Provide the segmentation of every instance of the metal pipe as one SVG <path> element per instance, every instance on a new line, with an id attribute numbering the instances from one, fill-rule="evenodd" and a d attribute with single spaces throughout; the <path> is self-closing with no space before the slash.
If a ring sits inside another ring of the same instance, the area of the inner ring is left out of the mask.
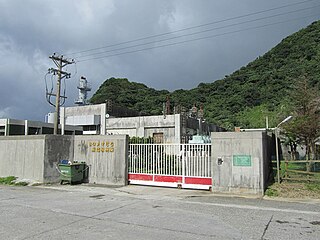
<path id="1" fill-rule="evenodd" d="M 280 166 L 279 155 L 278 140 L 278 128 L 275 128 L 275 132 L 276 148 L 276 154 L 277 170 L 277 182 L 280 183 Z"/>
<path id="2" fill-rule="evenodd" d="M 279 154 L 278 139 L 279 131 L 278 133 L 280 125 L 292 119 L 292 116 L 288 116 L 288 117 L 283 120 L 283 121 L 279 123 L 275 129 L 276 146 L 276 151 L 277 167 L 277 182 L 280 183 L 280 165 Z"/>

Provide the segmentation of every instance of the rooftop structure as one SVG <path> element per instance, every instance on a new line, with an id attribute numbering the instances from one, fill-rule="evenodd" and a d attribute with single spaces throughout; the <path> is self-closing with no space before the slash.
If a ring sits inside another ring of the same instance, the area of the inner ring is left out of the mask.
<path id="1" fill-rule="evenodd" d="M 0 119 L 0 136 L 26 135 L 34 135 L 49 134 L 53 134 L 53 124 L 36 121 L 25 120 L 9 119 Z M 82 127 L 80 126 L 61 125 L 59 133 L 63 132 L 63 134 L 68 135 L 81 135 L 82 133 Z"/>
<path id="2" fill-rule="evenodd" d="M 87 79 L 85 77 L 81 76 L 80 78 L 78 87 L 79 93 L 78 99 L 75 100 L 75 104 L 80 105 L 86 105 L 88 104 L 87 95 L 88 92 L 91 91 L 91 87 L 88 83 Z"/>

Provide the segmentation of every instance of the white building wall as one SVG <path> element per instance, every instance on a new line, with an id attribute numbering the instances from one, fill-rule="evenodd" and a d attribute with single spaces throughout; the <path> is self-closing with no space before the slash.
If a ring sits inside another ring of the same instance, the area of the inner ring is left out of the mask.
<path id="1" fill-rule="evenodd" d="M 65 124 L 68 125 L 99 125 L 100 123 L 100 115 L 84 115 L 78 116 L 79 115 L 75 116 L 69 116 L 65 117 Z"/>
<path id="2" fill-rule="evenodd" d="M 171 128 L 146 128 L 144 132 L 144 137 L 153 137 L 153 134 L 156 133 L 163 133 L 164 141 L 164 143 L 176 143 L 175 132 L 175 128 L 173 127 L 169 127 Z"/>
<path id="3" fill-rule="evenodd" d="M 136 136 L 136 134 L 137 132 L 135 128 L 133 129 L 109 129 L 109 127 L 106 131 L 106 135 L 129 135 L 131 137 Z"/>
<path id="4" fill-rule="evenodd" d="M 163 133 L 165 143 L 166 142 L 180 142 L 180 135 L 181 131 L 180 127 L 180 113 L 175 115 L 168 115 L 164 118 L 162 115 L 158 116 L 141 116 L 137 117 L 117 118 L 112 118 L 106 119 L 106 124 L 107 134 L 111 133 L 114 134 L 127 134 L 131 137 L 135 136 L 138 137 L 152 137 L 154 133 Z"/>
<path id="5" fill-rule="evenodd" d="M 90 105 L 81 106 L 69 107 L 65 107 L 61 108 L 61 112 L 64 112 L 64 114 L 60 116 L 60 121 L 62 125 L 68 125 L 66 124 L 83 126 L 88 125 L 93 125 L 100 126 L 100 132 L 101 136 L 106 134 L 105 129 L 106 129 L 105 125 L 106 117 L 106 105 L 107 104 L 103 103 L 102 104 Z"/>

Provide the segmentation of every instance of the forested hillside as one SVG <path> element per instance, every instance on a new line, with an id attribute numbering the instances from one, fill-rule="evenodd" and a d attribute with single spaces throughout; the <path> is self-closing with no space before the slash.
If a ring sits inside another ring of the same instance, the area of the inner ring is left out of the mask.
<path id="1" fill-rule="evenodd" d="M 223 79 L 215 81 L 212 83 L 200 83 L 196 88 L 189 90 L 178 90 L 171 92 L 164 90 L 159 91 L 148 87 L 143 84 L 130 82 L 126 79 L 118 79 L 112 78 L 105 81 L 91 99 L 91 103 L 98 103 L 105 102 L 106 99 L 110 99 L 120 105 L 136 110 L 153 114 L 161 114 L 163 103 L 169 95 L 172 106 L 179 104 L 189 109 L 194 103 L 198 105 L 203 104 L 205 112 L 205 118 L 210 121 L 224 127 L 231 129 L 235 126 L 246 127 L 264 127 L 265 117 L 268 116 L 271 126 L 275 124 L 282 118 L 291 111 L 290 104 L 288 98 L 296 82 L 303 77 L 307 78 L 313 86 L 318 84 L 320 80 L 320 21 L 316 21 L 306 28 L 282 40 L 278 45 L 262 56 Z"/>

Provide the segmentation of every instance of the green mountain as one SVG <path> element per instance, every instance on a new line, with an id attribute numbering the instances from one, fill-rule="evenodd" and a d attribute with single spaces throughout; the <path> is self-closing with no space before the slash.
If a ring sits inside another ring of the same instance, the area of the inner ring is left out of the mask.
<path id="1" fill-rule="evenodd" d="M 223 79 L 215 81 L 211 83 L 200 83 L 196 88 L 189 90 L 178 90 L 171 92 L 164 90 L 159 91 L 139 83 L 130 82 L 126 79 L 118 79 L 112 78 L 105 81 L 100 87 L 91 99 L 91 103 L 101 103 L 108 99 L 112 100 L 118 104 L 135 110 L 152 114 L 161 114 L 166 97 L 169 96 L 172 105 L 181 105 L 187 108 L 191 108 L 195 104 L 204 106 L 205 118 L 209 121 L 224 127 L 231 129 L 235 126 L 246 127 L 265 127 L 265 117 L 269 117 L 270 127 L 274 126 L 281 118 L 290 112 L 290 104 L 288 97 L 295 81 L 303 76 L 307 77 L 312 85 L 318 84 L 320 80 L 320 20 L 313 23 L 306 28 L 299 31 L 282 40 L 278 45 L 262 56 Z"/>

